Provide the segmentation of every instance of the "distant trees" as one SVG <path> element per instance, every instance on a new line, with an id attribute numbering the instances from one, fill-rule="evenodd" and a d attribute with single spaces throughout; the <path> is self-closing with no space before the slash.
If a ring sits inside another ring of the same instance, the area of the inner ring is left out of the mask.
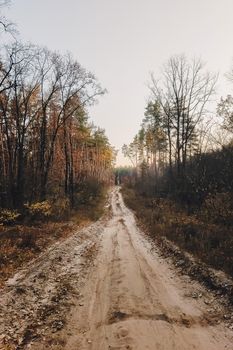
<path id="1" fill-rule="evenodd" d="M 225 97 L 227 98 L 221 98 L 221 99 L 217 107 L 217 112 L 219 116 L 223 118 L 223 128 L 231 133 L 233 132 L 233 96 L 230 94 L 229 94 Z M 226 76 L 229 82 L 233 83 L 233 66 L 230 71 L 226 74 Z"/>
<path id="2" fill-rule="evenodd" d="M 139 151 L 138 135 L 136 135 L 133 140 L 129 145 L 124 144 L 122 147 L 122 152 L 124 156 L 128 158 L 131 162 L 133 166 L 137 168 L 138 165 Z"/>
<path id="3" fill-rule="evenodd" d="M 123 145 L 123 152 L 131 161 L 134 166 L 138 167 L 139 171 L 153 175 L 157 178 L 163 174 L 168 166 L 170 176 L 174 175 L 181 179 L 185 174 L 186 163 L 192 156 L 200 151 L 201 144 L 203 145 L 204 130 L 202 125 L 203 119 L 208 115 L 207 105 L 214 93 L 217 76 L 204 70 L 204 65 L 201 61 L 196 59 L 189 61 L 184 55 L 179 56 L 172 56 L 165 64 L 162 71 L 162 78 L 157 81 L 152 73 L 149 87 L 151 94 L 150 99 L 146 107 L 144 118 L 142 122 L 141 128 L 130 145 Z"/>
<path id="4" fill-rule="evenodd" d="M 166 136 L 163 129 L 162 120 L 162 115 L 160 107 L 156 100 L 155 102 L 149 101 L 145 112 L 145 116 L 142 123 L 141 127 L 138 133 L 134 138 L 132 142 L 128 146 L 124 145 L 122 149 L 124 155 L 130 159 L 133 166 L 137 168 L 139 166 L 144 173 L 147 172 L 156 176 L 161 172 L 165 164 L 166 160 L 167 141 Z"/>
<path id="5" fill-rule="evenodd" d="M 169 59 L 163 68 L 162 77 L 162 83 L 158 82 L 152 74 L 151 79 L 150 89 L 153 98 L 159 106 L 162 112 L 162 121 L 163 131 L 165 132 L 168 144 L 169 162 L 170 169 L 172 169 L 172 165 L 175 161 L 177 174 L 180 175 L 185 172 L 185 168 L 187 159 L 192 153 L 195 143 L 197 127 L 207 112 L 206 107 L 214 92 L 217 76 L 205 71 L 203 62 L 195 59 L 190 62 L 183 56 L 174 56 Z"/>
<path id="6" fill-rule="evenodd" d="M 162 77 L 158 81 L 152 74 L 149 86 L 150 92 L 150 98 L 146 106 L 140 130 L 131 143 L 123 146 L 123 153 L 131 159 L 133 166 L 137 168 L 136 175 L 137 186 L 145 194 L 149 195 L 158 194 L 171 196 L 189 206 L 200 205 L 211 194 L 215 194 L 219 192 L 232 192 L 232 142 L 229 143 L 230 137 L 224 134 L 232 135 L 233 129 L 233 100 L 231 94 L 220 101 L 217 107 L 217 115 L 210 116 L 208 106 L 214 94 L 217 75 L 206 72 L 203 63 L 199 60 L 188 61 L 184 56 L 173 56 L 165 64 L 162 71 Z M 222 117 L 223 123 L 217 127 L 218 116 Z"/>
<path id="7" fill-rule="evenodd" d="M 121 167 L 117 167 L 114 169 L 115 179 L 115 185 L 121 185 L 122 183 L 126 184 L 127 183 L 128 185 L 132 185 L 133 175 L 135 171 L 135 168 L 128 166 L 119 166 Z"/>
<path id="8" fill-rule="evenodd" d="M 153 101 L 155 102 L 149 101 L 146 107 L 145 116 L 142 123 L 142 127 L 146 150 L 146 162 L 150 168 L 154 169 L 154 173 L 156 177 L 163 171 L 164 166 L 166 162 L 167 142 L 167 138 L 164 130 L 163 119 L 161 108 L 157 100 Z"/>
<path id="9" fill-rule="evenodd" d="M 229 95 L 224 99 L 225 98 L 221 98 L 217 108 L 218 115 L 222 117 L 223 119 L 223 128 L 232 133 L 233 131 L 233 97 L 230 95 Z"/>

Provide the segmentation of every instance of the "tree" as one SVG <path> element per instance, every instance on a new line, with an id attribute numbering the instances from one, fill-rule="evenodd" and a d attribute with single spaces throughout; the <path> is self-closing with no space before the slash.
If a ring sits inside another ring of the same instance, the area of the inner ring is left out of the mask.
<path id="1" fill-rule="evenodd" d="M 89 125 L 86 108 L 95 102 L 96 98 L 104 93 L 104 91 L 91 73 L 87 72 L 83 67 L 68 54 L 64 56 L 36 46 L 14 43 L 5 49 L 5 59 L 2 59 L 2 73 L 7 72 L 1 82 L 0 91 L 0 169 L 3 175 L 0 180 L 0 200 L 8 206 L 21 208 L 26 201 L 43 200 L 57 191 L 68 197 L 72 205 L 74 201 L 74 193 L 76 184 L 85 179 L 92 177 L 98 182 L 108 182 L 111 176 L 114 153 L 103 131 Z M 7 204 L 1 194 L 5 192 L 7 199 Z"/>
<path id="2" fill-rule="evenodd" d="M 162 74 L 163 79 L 161 85 L 152 74 L 151 79 L 150 90 L 155 101 L 159 103 L 163 112 L 163 124 L 167 135 L 169 151 L 169 157 L 170 169 L 172 166 L 172 162 L 175 160 L 177 172 L 180 176 L 184 172 L 188 154 L 188 148 L 198 125 L 207 113 L 207 105 L 213 95 L 217 77 L 216 75 L 204 71 L 204 64 L 199 60 L 194 59 L 190 62 L 183 56 L 172 56 L 164 66 Z"/>
<path id="3" fill-rule="evenodd" d="M 224 100 L 222 97 L 217 107 L 217 114 L 221 117 L 223 118 L 223 128 L 231 133 L 233 133 L 233 98 L 231 95 L 227 95 L 227 96 Z"/>
<path id="4" fill-rule="evenodd" d="M 138 135 L 136 135 L 133 140 L 129 145 L 124 144 L 122 147 L 122 151 L 123 155 L 129 159 L 134 167 L 137 168 L 139 160 L 139 144 Z"/>
<path id="5" fill-rule="evenodd" d="M 64 137 L 65 153 L 67 145 L 66 125 L 68 121 L 80 108 L 84 108 L 85 106 L 94 102 L 96 97 L 103 94 L 104 92 L 96 81 L 95 76 L 83 69 L 79 63 L 72 59 L 71 55 L 62 56 L 44 49 L 38 54 L 38 63 L 40 71 L 40 99 L 42 116 L 40 126 L 40 150 L 39 148 L 40 158 L 41 188 L 40 195 L 42 200 L 46 195 L 46 187 L 54 153 L 55 142 L 60 128 L 63 127 L 64 131 Z M 54 114 L 51 119 L 50 111 L 52 107 Z M 48 129 L 49 131 L 49 141 L 48 138 Z"/>
<path id="6" fill-rule="evenodd" d="M 164 131 L 163 119 L 160 105 L 158 101 L 152 102 L 154 101 L 149 101 L 146 107 L 145 116 L 143 120 L 142 125 L 145 131 L 145 145 L 147 149 L 147 154 L 150 154 L 149 158 L 150 162 L 154 169 L 155 177 L 159 174 L 163 167 L 165 162 L 167 147 L 167 137 Z"/>
<path id="7" fill-rule="evenodd" d="M 5 7 L 10 5 L 11 4 L 11 0 L 0 0 L 0 36 L 3 32 L 6 33 L 11 34 L 11 36 L 13 36 L 17 33 L 16 30 L 15 25 L 6 18 L 2 13 L 2 9 Z"/>
<path id="8" fill-rule="evenodd" d="M 10 52 L 11 68 L 7 78 L 2 84 L 2 89 L 0 95 L 0 106 L 2 126 L 3 126 L 2 130 L 5 135 L 1 138 L 6 140 L 6 155 L 9 177 L 7 180 L 7 185 L 10 189 L 10 194 L 9 198 L 14 206 L 16 202 L 20 206 L 24 197 L 24 161 L 27 148 L 25 147 L 27 131 L 36 115 L 36 111 L 33 106 L 33 102 L 38 85 L 36 77 L 36 71 L 31 62 L 32 62 L 34 53 L 32 48 L 28 46 L 23 47 L 22 45 L 16 43 L 11 47 L 6 50 Z"/>

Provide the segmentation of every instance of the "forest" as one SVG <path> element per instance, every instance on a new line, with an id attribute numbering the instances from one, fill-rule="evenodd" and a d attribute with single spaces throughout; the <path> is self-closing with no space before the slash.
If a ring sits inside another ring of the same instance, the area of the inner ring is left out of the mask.
<path id="1" fill-rule="evenodd" d="M 63 54 L 31 43 L 24 43 L 17 31 L 17 27 L 1 14 L 10 1 L 0 0 L 0 36 L 1 42 L 0 51 L 0 242 L 0 284 L 20 266 L 33 258 L 55 241 L 72 233 L 74 228 L 88 222 L 97 220 L 103 213 L 108 188 L 113 182 L 113 169 L 116 153 L 102 128 L 95 126 L 89 115 L 89 108 L 95 104 L 102 95 L 106 93 L 94 75 L 83 67 L 70 53 Z"/>
<path id="2" fill-rule="evenodd" d="M 94 196 L 98 186 L 111 183 L 112 179 L 112 169 L 115 153 L 102 129 L 95 126 L 88 116 L 88 107 L 94 104 L 100 96 L 105 93 L 94 75 L 81 66 L 69 53 L 63 54 L 31 44 L 25 44 L 15 39 L 14 27 L 3 17 L 1 21 L 1 37 L 10 37 L 6 45 L 1 47 L 0 56 L 0 201 L 0 208 L 16 209 L 20 212 L 36 203 L 38 210 L 46 207 L 46 199 L 51 204 L 59 201 L 62 206 L 77 207 L 89 196 Z M 1 220 L 8 220 L 7 210 L 3 210 Z M 88 193 L 88 186 L 93 188 L 93 193 Z M 1 6 L 5 5 L 5 1 L 1 1 Z"/>
<path id="3" fill-rule="evenodd" d="M 126 168 L 122 178 L 128 189 L 128 202 L 144 220 L 154 236 L 166 236 L 183 248 L 195 254 L 203 260 L 215 267 L 224 269 L 232 274 L 233 218 L 233 147 L 232 139 L 233 125 L 233 99 L 230 94 L 216 102 L 216 87 L 218 75 L 206 71 L 206 65 L 199 59 L 188 60 L 184 55 L 177 55 L 170 58 L 163 66 L 160 77 L 155 77 L 152 73 L 149 85 L 149 97 L 141 127 L 131 143 L 122 147 L 124 155 L 130 159 L 132 168 L 128 177 Z M 226 73 L 226 80 L 233 84 L 233 71 Z"/>

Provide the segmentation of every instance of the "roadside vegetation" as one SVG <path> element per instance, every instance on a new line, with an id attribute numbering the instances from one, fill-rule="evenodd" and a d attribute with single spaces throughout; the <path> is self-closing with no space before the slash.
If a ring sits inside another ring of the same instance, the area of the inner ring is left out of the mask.
<path id="1" fill-rule="evenodd" d="M 123 146 L 123 153 L 130 159 L 133 169 L 123 176 L 123 193 L 127 204 L 135 211 L 138 218 L 144 222 L 153 237 L 165 237 L 174 242 L 181 248 L 193 254 L 212 267 L 223 270 L 233 277 L 233 149 L 232 142 L 233 120 L 233 99 L 230 94 L 215 104 L 215 113 L 209 111 L 210 105 L 213 110 L 216 79 L 216 75 L 206 71 L 204 66 L 200 60 L 189 61 L 185 56 L 172 56 L 164 66 L 160 79 L 151 75 L 150 95 L 140 130 L 131 143 Z M 228 81 L 233 82 L 233 76 L 231 71 L 227 76 Z"/>
<path id="2" fill-rule="evenodd" d="M 7 216 L 8 220 L 6 224 L 0 225 L 0 287 L 4 285 L 5 281 L 10 277 L 21 267 L 22 267 L 31 260 L 35 258 L 42 252 L 57 241 L 66 238 L 77 230 L 90 223 L 99 219 L 104 213 L 108 194 L 107 187 L 98 185 L 96 194 L 89 187 L 89 197 L 84 200 L 78 209 L 73 209 L 65 212 L 60 207 L 52 206 L 46 201 L 34 204 L 25 210 L 25 216 L 19 220 L 12 216 L 13 211 L 9 211 Z"/>
<path id="3" fill-rule="evenodd" d="M 222 270 L 233 277 L 233 259 L 232 255 L 233 239 L 233 231 L 232 227 L 217 224 L 208 217 L 203 218 L 202 213 L 188 214 L 186 210 L 181 207 L 178 207 L 175 201 L 170 199 L 157 197 L 146 197 L 139 192 L 132 188 L 124 186 L 122 192 L 126 203 L 135 213 L 137 218 L 147 229 L 152 238 L 156 239 L 163 244 L 161 240 L 165 237 L 176 244 L 182 249 L 192 254 L 211 267 Z"/>
<path id="4" fill-rule="evenodd" d="M 57 239 L 65 236 L 72 230 L 73 224 L 81 225 L 88 221 L 98 219 L 103 212 L 107 188 L 113 183 L 113 165 L 116 151 L 111 147 L 103 129 L 95 126 L 89 119 L 88 110 L 105 91 L 100 85 L 95 76 L 84 68 L 71 54 L 62 54 L 28 43 L 24 45 L 14 27 L 2 13 L 9 1 L 0 0 L 0 36 L 5 44 L 0 46 L 0 268 L 1 272 L 0 280 L 7 278 L 14 269 L 30 259 Z"/>

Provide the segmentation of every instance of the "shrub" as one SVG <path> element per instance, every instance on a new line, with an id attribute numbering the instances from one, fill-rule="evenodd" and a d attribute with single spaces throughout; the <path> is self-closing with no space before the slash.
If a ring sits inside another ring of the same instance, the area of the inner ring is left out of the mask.
<path id="1" fill-rule="evenodd" d="M 0 209 L 0 225 L 10 225 L 15 223 L 19 217 L 20 215 L 16 210 L 2 209 Z"/>
<path id="2" fill-rule="evenodd" d="M 30 219 L 35 220 L 41 220 L 48 219 L 52 214 L 52 209 L 51 204 L 47 201 L 41 201 L 43 202 L 38 202 L 28 205 L 30 204 L 25 204 L 25 207 Z"/>

